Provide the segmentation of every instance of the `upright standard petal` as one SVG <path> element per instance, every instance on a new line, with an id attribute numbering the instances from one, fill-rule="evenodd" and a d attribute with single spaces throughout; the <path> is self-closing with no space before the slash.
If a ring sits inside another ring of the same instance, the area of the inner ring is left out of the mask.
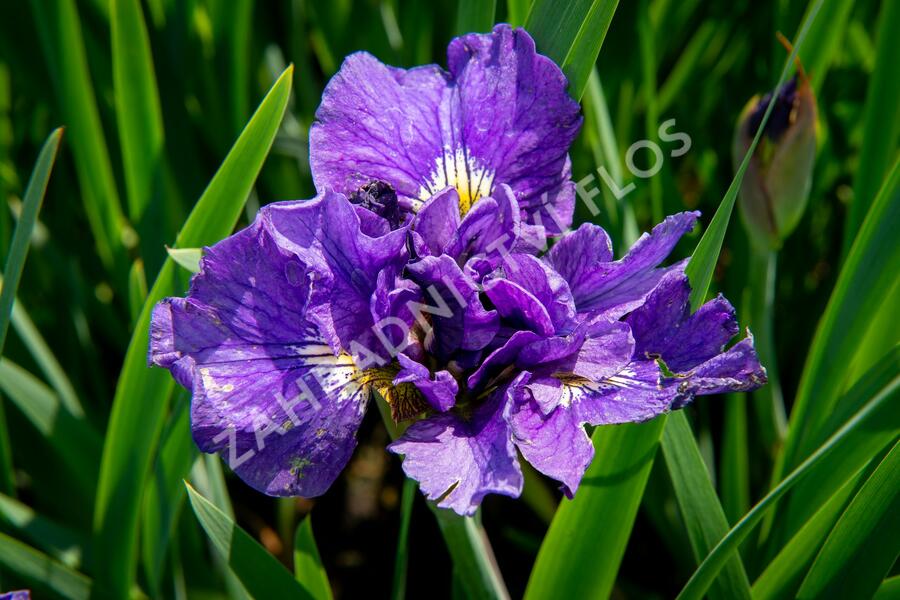
<path id="1" fill-rule="evenodd" d="M 387 67 L 365 52 L 349 56 L 327 87 L 310 133 L 311 165 L 315 186 L 349 194 L 371 181 L 387 181 L 405 201 L 415 206 L 450 186 L 458 190 L 460 210 L 464 215 L 479 198 L 491 195 L 498 184 L 505 183 L 512 188 L 527 219 L 559 233 L 571 223 L 575 197 L 567 151 L 582 122 L 578 105 L 566 92 L 566 81 L 559 67 L 535 52 L 534 42 L 525 31 L 498 24 L 490 34 L 470 34 L 454 40 L 448 48 L 449 73 L 433 65 L 406 70 Z"/>

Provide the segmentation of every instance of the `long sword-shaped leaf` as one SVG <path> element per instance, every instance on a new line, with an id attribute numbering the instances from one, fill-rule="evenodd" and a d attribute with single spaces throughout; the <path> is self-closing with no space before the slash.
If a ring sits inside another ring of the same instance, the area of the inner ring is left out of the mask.
<path id="1" fill-rule="evenodd" d="M 569 82 L 569 93 L 577 100 L 581 99 L 618 4 L 618 0 L 576 0 L 562 4 L 552 0 L 535 0 L 524 26 L 535 38 L 538 51 L 548 56 L 561 67 Z"/>
<path id="2" fill-rule="evenodd" d="M 830 432 L 822 430 L 829 415 L 833 412 L 841 390 L 846 388 L 845 371 L 852 365 L 859 343 L 867 332 L 867 320 L 878 308 L 895 283 L 896 274 L 900 269 L 900 246 L 895 242 L 900 223 L 900 160 L 897 160 L 870 210 L 842 269 L 831 297 L 816 332 L 801 379 L 791 416 L 781 469 L 775 472 L 776 477 L 799 462 L 817 442 Z"/>
<path id="3" fill-rule="evenodd" d="M 147 368 L 146 359 L 151 311 L 156 302 L 176 292 L 177 268 L 173 260 L 167 259 L 149 294 L 129 346 L 117 387 L 104 450 L 94 518 L 97 584 L 104 594 L 120 597 L 127 593 L 134 575 L 138 509 L 145 481 L 167 410 L 168 400 L 174 385 L 172 378 L 165 371 Z M 176 242 L 177 247 L 195 247 L 214 243 L 230 233 L 237 221 L 281 122 L 290 93 L 292 68 L 288 68 L 273 86 L 235 144 L 190 215 Z"/>
<path id="4" fill-rule="evenodd" d="M 294 574 L 297 581 L 307 589 L 316 600 L 331 600 L 333 596 L 329 580 L 317 548 L 311 522 L 311 518 L 308 514 L 297 528 L 294 538 Z"/>
<path id="5" fill-rule="evenodd" d="M 682 410 L 670 415 L 666 424 L 661 445 L 665 462 L 670 474 L 681 514 L 697 561 L 701 561 L 720 538 L 728 531 L 729 525 L 709 478 L 709 473 L 698 448 L 686 416 Z M 721 575 L 710 590 L 710 597 L 724 599 L 750 598 L 750 584 L 739 555 L 735 552 L 724 568 Z"/>
<path id="6" fill-rule="evenodd" d="M 17 534 L 32 541 L 38 549 L 47 552 L 54 558 L 72 568 L 77 568 L 81 561 L 86 543 L 84 536 L 59 524 L 36 512 L 30 507 L 10 497 L 0 494 L 0 516 L 4 523 L 16 530 Z"/>
<path id="7" fill-rule="evenodd" d="M 91 589 L 91 580 L 82 574 L 77 572 L 29 546 L 0 532 L 0 565 L 33 583 L 51 591 L 55 596 L 69 600 L 86 600 L 90 597 Z"/>
<path id="8" fill-rule="evenodd" d="M 598 427 L 592 438 L 596 457 L 589 467 L 573 500 L 563 499 L 542 544 L 528 583 L 525 596 L 526 600 L 565 598 L 606 598 L 610 595 L 654 459 L 665 422 L 664 417 L 646 423 Z"/>
<path id="9" fill-rule="evenodd" d="M 89 70 L 79 14 L 74 0 L 37 0 L 31 4 L 53 82 L 61 114 L 67 124 L 84 207 L 101 261 L 109 270 L 122 253 L 124 218 Z"/>
<path id="10" fill-rule="evenodd" d="M 781 498 L 816 467 L 836 457 L 857 441 L 854 435 L 870 427 L 883 428 L 886 421 L 896 427 L 900 409 L 897 402 L 900 397 L 900 376 L 896 376 L 875 395 L 871 397 L 855 415 L 752 508 L 719 542 L 695 572 L 679 595 L 678 600 L 698 600 L 702 598 L 727 561 L 730 555 L 777 502 Z"/>
<path id="11" fill-rule="evenodd" d="M 878 33 L 875 69 L 870 78 L 867 91 L 862 146 L 854 179 L 853 200 L 850 206 L 844 233 L 844 255 L 848 253 L 862 222 L 878 191 L 879 186 L 897 154 L 898 137 L 900 137 L 900 112 L 896 108 L 900 103 L 900 79 L 897 75 L 896 67 L 900 62 L 900 44 L 896 44 L 896 33 L 900 27 L 900 3 L 887 1 L 881 4 L 880 23 Z"/>
<path id="12" fill-rule="evenodd" d="M 228 567 L 252 596 L 256 598 L 287 598 L 310 599 L 314 598 L 310 591 L 299 583 L 280 563 L 249 535 L 236 525 L 233 520 L 189 485 L 185 483 L 194 513 L 218 553 L 227 563 Z"/>
<path id="13" fill-rule="evenodd" d="M 798 598 L 867 598 L 873 595 L 893 564 L 900 550 L 900 444 L 898 441 L 851 502 L 826 541 L 798 593 Z"/>
<path id="14" fill-rule="evenodd" d="M 25 193 L 24 205 L 11 243 L 3 273 L 3 283 L 0 292 L 0 354 L 2 354 L 13 308 L 16 293 L 27 255 L 33 230 L 42 204 L 52 168 L 63 132 L 61 128 L 55 130 L 44 143 Z"/>
<path id="15" fill-rule="evenodd" d="M 456 35 L 461 35 L 472 32 L 485 32 L 490 30 L 494 22 L 496 7 L 496 0 L 459 0 L 457 6 Z"/>
<path id="16" fill-rule="evenodd" d="M 139 0 L 112 0 L 110 15 L 113 75 L 116 104 L 116 111 L 127 195 L 128 214 L 134 223 L 139 223 L 162 180 L 163 148 L 163 121 L 149 40 Z"/>

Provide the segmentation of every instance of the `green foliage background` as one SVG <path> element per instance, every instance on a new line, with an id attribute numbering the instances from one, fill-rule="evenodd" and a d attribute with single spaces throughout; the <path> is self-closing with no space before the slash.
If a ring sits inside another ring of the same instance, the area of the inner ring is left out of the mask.
<path id="1" fill-rule="evenodd" d="M 278 0 L 34 0 L 0 3 L 0 260 L 6 267 L 0 313 L 0 590 L 29 587 L 37 597 L 401 597 L 674 597 L 898 597 L 900 474 L 898 379 L 900 176 L 897 165 L 900 130 L 900 3 L 891 0 L 549 1 Z M 685 411 L 642 424 L 600 428 L 593 433 L 597 456 L 575 501 L 562 500 L 550 481 L 528 472 L 522 500 L 489 497 L 476 521 L 430 510 L 383 448 L 389 437 L 376 410 L 369 411 L 356 457 L 335 487 L 319 500 L 277 500 L 257 494 L 230 475 L 217 458 L 199 456 L 190 438 L 186 394 L 163 372 L 145 368 L 148 309 L 157 298 L 183 292 L 190 274 L 169 257 L 165 247 L 194 249 L 224 238 L 269 201 L 311 197 L 307 133 L 324 86 L 348 53 L 362 49 L 397 67 L 444 61 L 445 44 L 460 32 L 487 31 L 495 21 L 525 26 L 566 73 L 585 111 L 585 125 L 571 152 L 576 181 L 604 166 L 619 186 L 637 185 L 622 201 L 603 188 L 596 217 L 580 205 L 577 220 L 593 220 L 610 230 L 618 253 L 665 214 L 699 208 L 703 226 L 676 249 L 678 257 L 689 256 L 695 303 L 720 290 L 739 306 L 742 324 L 753 327 L 766 365 L 781 381 L 750 397 L 704 398 Z M 733 207 L 738 187 L 730 152 L 736 118 L 750 98 L 773 88 L 793 64 L 774 34 L 790 37 L 819 97 L 819 147 L 809 204 L 802 221 L 778 253 L 755 255 Z M 632 176 L 623 163 L 627 147 L 641 138 L 659 142 L 667 158 L 659 175 L 646 180 Z M 673 159 L 657 128 L 669 119 L 692 139 L 689 153 Z"/>

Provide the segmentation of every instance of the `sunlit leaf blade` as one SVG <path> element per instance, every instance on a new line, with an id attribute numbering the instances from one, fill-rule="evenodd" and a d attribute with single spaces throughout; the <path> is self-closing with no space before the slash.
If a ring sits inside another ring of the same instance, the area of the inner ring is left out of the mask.
<path id="1" fill-rule="evenodd" d="M 893 564 L 900 550 L 900 442 L 897 442 L 875 471 L 861 488 L 835 526 L 812 566 L 798 594 L 798 598 L 825 598 L 872 597 Z"/>
<path id="2" fill-rule="evenodd" d="M 897 600 L 900 596 L 900 575 L 884 580 L 872 600 Z"/>
<path id="3" fill-rule="evenodd" d="M 168 248 L 167 246 L 166 250 L 170 258 L 180 266 L 192 273 L 198 273 L 200 269 L 200 260 L 202 257 L 202 248 Z"/>
<path id="4" fill-rule="evenodd" d="M 163 423 L 174 382 L 166 371 L 148 368 L 146 361 L 150 316 L 153 305 L 161 299 L 178 291 L 176 266 L 173 260 L 167 259 L 149 294 L 129 345 L 118 383 L 104 449 L 94 517 L 95 548 L 99 569 L 96 584 L 107 594 L 121 597 L 127 592 L 134 575 L 136 530 L 139 502 Z M 292 68 L 288 68 L 276 82 L 239 138 L 190 215 L 176 242 L 177 247 L 195 247 L 214 243 L 230 233 L 239 217 L 280 124 L 290 93 Z"/>
<path id="5" fill-rule="evenodd" d="M 80 488 L 72 491 L 79 499 L 91 503 L 98 472 L 98 462 L 101 452 L 102 443 L 99 435 L 85 420 L 74 417 L 61 404 L 57 396 L 39 380 L 9 359 L 0 359 L 0 388 L 42 437 L 40 443 L 47 443 L 54 449 L 62 464 L 69 468 Z"/>
<path id="6" fill-rule="evenodd" d="M 528 583 L 525 596 L 527 600 L 566 598 L 607 598 L 611 592 L 653 462 L 666 418 L 660 418 L 646 423 L 597 427 L 592 438 L 596 457 L 585 474 L 574 500 L 563 499 L 542 544 Z"/>
<path id="7" fill-rule="evenodd" d="M 897 154 L 898 140 L 900 136 L 900 112 L 896 108 L 900 103 L 900 79 L 897 75 L 897 66 L 900 62 L 900 44 L 896 44 L 896 33 L 900 28 L 900 2 L 881 2 L 877 43 L 875 69 L 869 80 L 866 101 L 863 131 L 863 142 L 854 179 L 853 196 L 845 226 L 844 237 L 844 255 L 848 252 L 888 170 Z"/>
<path id="8" fill-rule="evenodd" d="M 835 59 L 841 47 L 846 27 L 850 21 L 849 16 L 854 4 L 853 0 L 831 0 L 823 4 L 821 13 L 809 31 L 806 44 L 801 56 L 804 67 L 809 73 L 817 93 L 821 90 L 823 82 L 831 64 Z M 807 13 L 813 9 L 814 2 L 809 2 Z"/>
<path id="9" fill-rule="evenodd" d="M 535 0 L 527 19 L 525 27 L 535 39 L 538 51 L 548 56 L 561 67 L 569 82 L 569 93 L 579 101 L 584 91 L 618 4 L 618 0 L 576 0 L 566 3 L 561 3 L 550 0 Z"/>
<path id="10" fill-rule="evenodd" d="M 456 31 L 457 35 L 461 35 L 474 32 L 485 32 L 489 31 L 494 23 L 494 17 L 496 9 L 496 0 L 459 0 L 457 7 L 457 12 Z"/>
<path id="11" fill-rule="evenodd" d="M 270 554 L 257 542 L 235 524 L 233 520 L 196 491 L 189 484 L 185 483 L 193 511 L 220 556 L 226 561 L 229 568 L 253 597 L 260 598 L 314 598 L 310 591 L 302 585 Z"/>
<path id="12" fill-rule="evenodd" d="M 129 312 L 132 323 L 136 323 L 139 317 L 148 293 L 146 275 L 142 259 L 137 259 L 132 264 L 129 274 L 129 292 L 128 296 Z"/>
<path id="13" fill-rule="evenodd" d="M 150 45 L 139 0 L 112 0 L 110 13 L 113 77 L 115 92 L 117 118 L 127 194 L 128 214 L 133 222 L 139 224 L 154 194 L 162 182 L 163 150 L 163 123 Z"/>
<path id="14" fill-rule="evenodd" d="M 89 70 L 81 26 L 81 20 L 74 0 L 37 0 L 31 4 L 62 116 L 67 126 L 84 207 L 101 261 L 109 270 L 120 256 L 123 248 L 123 228 L 124 218 Z"/>
<path id="15" fill-rule="evenodd" d="M 38 549 L 48 553 L 55 559 L 70 567 L 75 568 L 80 564 L 84 553 L 85 539 L 77 533 L 52 521 L 16 499 L 0 494 L 0 516 L 5 525 L 9 526 L 24 538 L 30 540 Z"/>
<path id="16" fill-rule="evenodd" d="M 869 473 L 863 472 L 850 480 L 837 492 L 812 516 L 769 564 L 754 583 L 752 589 L 753 597 L 760 600 L 783 599 L 793 598 L 810 566 L 835 524 L 858 489 L 861 481 L 867 479 Z"/>
<path id="17" fill-rule="evenodd" d="M 161 581 L 166 554 L 175 524 L 186 495 L 183 480 L 188 474 L 197 454 L 190 431 L 189 404 L 187 397 L 181 398 L 176 394 L 175 405 L 166 428 L 161 437 L 160 447 L 152 473 L 146 489 L 141 517 L 142 564 L 150 593 L 157 592 Z"/>
<path id="18" fill-rule="evenodd" d="M 896 376 L 867 401 L 860 410 L 822 445 L 776 486 L 747 513 L 717 544 L 695 572 L 679 595 L 678 600 L 698 600 L 702 598 L 727 561 L 730 555 L 777 502 L 801 480 L 809 475 L 814 468 L 837 457 L 856 442 L 854 435 L 869 428 L 879 429 L 897 427 L 900 422 L 900 406 L 897 402 L 900 397 L 900 376 Z"/>
<path id="19" fill-rule="evenodd" d="M 679 507 L 696 558 L 699 562 L 729 529 L 728 522 L 710 481 L 709 475 L 684 412 L 676 411 L 668 417 L 661 443 L 662 452 L 670 475 Z M 710 597 L 723 599 L 750 598 L 750 585 L 739 556 L 736 551 L 723 569 L 722 574 L 710 590 Z"/>
<path id="20" fill-rule="evenodd" d="M 783 469 L 787 470 L 800 461 L 815 443 L 830 432 L 822 431 L 825 421 L 834 410 L 840 391 L 846 387 L 845 369 L 851 365 L 860 340 L 866 334 L 868 317 L 875 312 L 895 283 L 896 275 L 900 270 L 900 246 L 895 242 L 900 223 L 900 160 L 897 160 L 874 202 L 844 264 L 826 309 L 819 323 L 801 378 L 785 443 Z"/>
<path id="21" fill-rule="evenodd" d="M 18 287 L 27 255 L 33 230 L 42 204 L 52 168 L 63 132 L 62 128 L 54 130 L 45 142 L 39 155 L 25 193 L 23 208 L 11 243 L 3 273 L 3 284 L 0 290 L 0 354 L 2 354 Z"/>
<path id="22" fill-rule="evenodd" d="M 320 557 L 313 532 L 310 515 L 307 515 L 297 528 L 294 538 L 294 573 L 296 580 L 308 590 L 311 596 L 317 600 L 331 600 L 333 596 L 325 568 Z"/>
<path id="23" fill-rule="evenodd" d="M 91 593 L 91 580 L 83 575 L 27 545 L 3 533 L 0 533 L 0 565 L 30 582 L 38 589 L 47 589 L 56 596 L 68 600 L 88 600 Z"/>

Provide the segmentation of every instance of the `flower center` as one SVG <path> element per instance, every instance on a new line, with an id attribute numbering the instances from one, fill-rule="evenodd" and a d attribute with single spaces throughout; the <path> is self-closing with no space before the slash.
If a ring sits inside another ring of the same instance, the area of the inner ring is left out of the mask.
<path id="1" fill-rule="evenodd" d="M 447 187 L 453 187 L 457 190 L 459 197 L 459 207 L 461 215 L 465 215 L 476 201 L 481 197 L 491 195 L 494 173 L 481 165 L 473 157 L 469 157 L 462 147 L 452 150 L 447 146 L 443 155 L 435 159 L 435 166 L 429 178 L 421 187 L 419 191 L 419 198 L 424 201 Z"/>

